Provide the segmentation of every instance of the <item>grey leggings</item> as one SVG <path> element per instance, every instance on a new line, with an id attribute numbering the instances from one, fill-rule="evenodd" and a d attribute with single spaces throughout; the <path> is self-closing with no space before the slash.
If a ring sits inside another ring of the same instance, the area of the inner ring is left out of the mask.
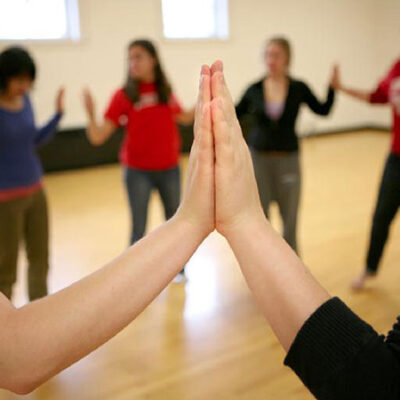
<path id="1" fill-rule="evenodd" d="M 270 202 L 277 202 L 284 226 L 283 237 L 294 250 L 298 253 L 297 240 L 297 219 L 301 186 L 301 181 L 299 157 L 299 152 L 287 153 L 277 153 L 263 152 L 251 149 L 251 152 L 261 201 L 265 214 L 268 219 Z"/>

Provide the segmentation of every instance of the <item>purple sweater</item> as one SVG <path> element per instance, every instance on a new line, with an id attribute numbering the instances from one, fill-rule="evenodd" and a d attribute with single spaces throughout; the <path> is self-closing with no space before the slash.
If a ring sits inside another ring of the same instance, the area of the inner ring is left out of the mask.
<path id="1" fill-rule="evenodd" d="M 57 112 L 48 123 L 40 129 L 36 128 L 32 106 L 28 96 L 25 96 L 22 110 L 15 112 L 0 108 L 0 192 L 6 190 L 28 187 L 40 182 L 43 173 L 40 161 L 36 151 L 36 147 L 48 142 L 54 135 L 62 115 Z"/>

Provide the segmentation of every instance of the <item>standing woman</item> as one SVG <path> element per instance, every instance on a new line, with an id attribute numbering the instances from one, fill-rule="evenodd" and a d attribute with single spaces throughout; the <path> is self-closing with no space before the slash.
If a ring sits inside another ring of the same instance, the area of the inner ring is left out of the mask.
<path id="1" fill-rule="evenodd" d="M 184 112 L 172 92 L 171 87 L 164 72 L 155 45 L 148 40 L 135 40 L 128 45 L 128 76 L 124 86 L 115 92 L 104 115 L 104 119 L 102 123 L 97 122 L 94 104 L 91 94 L 86 90 L 85 95 L 85 105 L 89 121 L 87 132 L 90 142 L 94 145 L 101 145 L 114 133 L 119 126 L 124 126 L 126 133 L 120 153 L 120 158 L 124 168 L 124 175 L 131 212 L 132 226 L 130 243 L 133 244 L 144 236 L 146 226 L 148 202 L 153 189 L 157 189 L 160 195 L 164 207 L 166 219 L 170 219 L 178 209 L 180 198 L 180 174 L 179 163 L 180 141 L 177 122 L 189 124 L 193 121 L 194 115 L 193 111 Z"/>
<path id="2" fill-rule="evenodd" d="M 278 204 L 284 227 L 283 235 L 285 239 L 294 250 L 298 251 L 296 234 L 297 228 L 297 221 L 301 184 L 301 179 L 299 159 L 299 144 L 295 129 L 295 125 L 301 103 L 306 103 L 313 112 L 320 115 L 328 115 L 334 102 L 334 90 L 329 86 L 326 102 L 321 103 L 304 82 L 292 78 L 289 74 L 289 69 L 291 58 L 291 46 L 287 39 L 280 37 L 273 37 L 266 45 L 265 53 L 266 77 L 249 86 L 236 108 L 236 112 L 239 119 L 246 114 L 252 114 L 255 120 L 253 128 L 249 135 L 248 142 L 251 150 L 259 192 L 264 211 L 268 218 L 270 203 L 275 200 Z"/>
<path id="3" fill-rule="evenodd" d="M 385 166 L 382 178 L 372 224 L 369 247 L 365 267 L 361 273 L 353 283 L 353 289 L 357 290 L 363 288 L 366 280 L 376 275 L 383 252 L 389 233 L 390 226 L 400 206 L 400 58 L 394 64 L 386 76 L 379 84 L 375 90 L 369 91 L 349 88 L 341 84 L 338 72 L 333 83 L 336 89 L 357 99 L 372 104 L 391 104 L 393 111 L 393 121 L 391 150 L 388 156 Z"/>
<path id="4" fill-rule="evenodd" d="M 28 287 L 30 301 L 47 295 L 47 276 L 49 267 L 48 232 L 48 216 L 46 196 L 42 184 L 42 168 L 36 152 L 36 147 L 45 143 L 53 137 L 63 113 L 63 89 L 59 90 L 56 102 L 56 112 L 49 122 L 40 129 L 36 128 L 29 92 L 35 79 L 36 71 L 34 62 L 27 51 L 19 47 L 11 47 L 0 53 L 0 290 L 10 299 L 12 295 L 12 287 L 16 280 L 17 260 L 20 242 L 24 239 L 28 261 Z"/>

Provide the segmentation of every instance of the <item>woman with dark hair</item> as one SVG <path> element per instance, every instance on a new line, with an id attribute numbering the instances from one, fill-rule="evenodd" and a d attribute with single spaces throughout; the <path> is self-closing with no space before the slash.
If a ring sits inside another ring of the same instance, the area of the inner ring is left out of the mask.
<path id="1" fill-rule="evenodd" d="M 63 88 L 58 91 L 56 103 L 56 113 L 46 125 L 39 129 L 36 127 L 32 108 L 28 93 L 31 88 L 36 76 L 36 68 L 33 60 L 27 51 L 19 47 L 11 47 L 0 53 L 0 290 L 10 299 L 12 295 L 12 287 L 16 280 L 17 259 L 20 242 L 24 239 L 28 261 L 28 287 L 30 301 L 47 295 L 47 276 L 49 267 L 48 254 L 48 215 L 46 198 L 42 183 L 42 168 L 36 152 L 36 147 L 48 142 L 54 135 L 63 112 Z"/>
<path id="2" fill-rule="evenodd" d="M 296 237 L 298 208 L 300 196 L 301 180 L 299 157 L 299 145 L 295 127 L 299 109 L 302 103 L 306 103 L 313 112 L 320 115 L 328 115 L 334 102 L 334 91 L 330 85 L 325 102 L 320 102 L 304 82 L 292 78 L 289 74 L 289 68 L 291 60 L 291 46 L 287 39 L 280 37 L 275 37 L 268 41 L 265 51 L 265 62 L 267 73 L 262 79 L 251 85 L 246 91 L 236 107 L 236 112 L 239 119 L 246 114 L 254 115 L 254 125 L 247 141 L 251 150 L 257 181 L 264 212 L 268 218 L 270 202 L 277 201 L 282 218 L 284 229 L 283 236 L 294 250 L 298 250 Z"/>
<path id="3" fill-rule="evenodd" d="M 400 206 L 400 58 L 393 65 L 385 77 L 380 81 L 375 90 L 369 91 L 350 88 L 342 84 L 338 72 L 333 83 L 336 89 L 354 98 L 370 104 L 391 104 L 393 111 L 393 125 L 392 132 L 393 136 L 392 140 L 391 149 L 386 162 L 381 182 L 374 214 L 370 236 L 369 248 L 367 254 L 365 267 L 357 278 L 352 284 L 353 289 L 358 290 L 363 288 L 366 280 L 375 277 L 377 274 L 379 265 L 389 233 L 391 224 Z"/>
<path id="4" fill-rule="evenodd" d="M 104 115 L 104 120 L 100 125 L 97 121 L 94 104 L 91 94 L 86 90 L 85 95 L 85 105 L 89 121 L 87 132 L 90 142 L 94 145 L 101 145 L 114 133 L 118 126 L 125 126 L 126 134 L 120 153 L 120 158 L 124 168 L 124 175 L 131 212 L 132 224 L 130 243 L 133 244 L 144 236 L 146 226 L 148 202 L 153 189 L 157 189 L 163 203 L 166 219 L 172 218 L 178 207 L 180 198 L 180 177 L 179 160 L 180 140 L 176 122 L 187 124 L 193 122 L 194 114 L 192 110 L 187 112 L 183 111 L 172 90 L 164 72 L 155 46 L 149 40 L 135 40 L 129 44 L 128 49 L 129 70 L 127 80 L 123 88 L 115 92 Z"/>

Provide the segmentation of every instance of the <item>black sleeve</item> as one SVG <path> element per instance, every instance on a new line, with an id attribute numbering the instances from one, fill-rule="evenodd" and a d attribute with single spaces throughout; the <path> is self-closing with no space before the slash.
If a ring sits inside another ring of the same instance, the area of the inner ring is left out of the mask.
<path id="1" fill-rule="evenodd" d="M 335 92 L 333 88 L 329 85 L 327 96 L 325 102 L 320 102 L 316 97 L 311 90 L 306 84 L 302 82 L 303 90 L 303 100 L 314 113 L 325 116 L 328 115 L 333 105 L 335 97 Z"/>
<path id="2" fill-rule="evenodd" d="M 285 359 L 285 364 L 292 368 L 305 385 L 314 395 L 319 400 L 392 400 L 400 398 L 400 365 L 395 351 L 384 340 L 384 336 L 378 336 L 374 329 L 362 320 L 355 314 L 338 298 L 333 298 L 321 306 L 305 323 L 297 335 Z"/>
<path id="3" fill-rule="evenodd" d="M 238 103 L 235 108 L 237 117 L 239 120 L 246 114 L 250 113 L 251 103 L 251 88 L 248 88 Z"/>

